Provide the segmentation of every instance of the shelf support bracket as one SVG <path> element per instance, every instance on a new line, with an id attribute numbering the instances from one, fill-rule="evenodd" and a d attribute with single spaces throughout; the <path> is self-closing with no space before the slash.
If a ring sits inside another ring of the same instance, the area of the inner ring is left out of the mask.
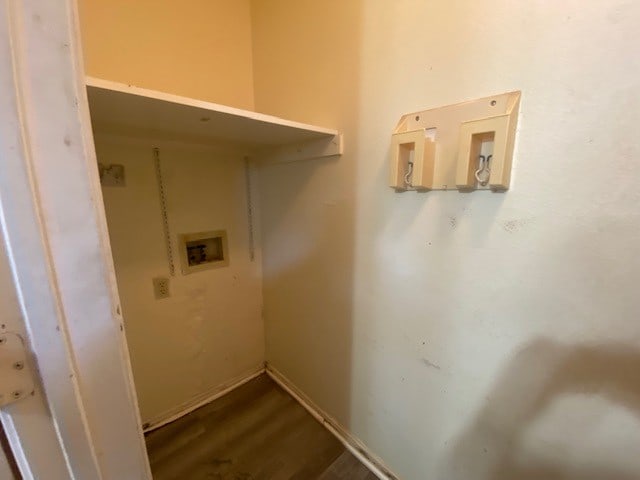
<path id="1" fill-rule="evenodd" d="M 272 149 L 263 151 L 255 157 L 263 164 L 267 164 L 288 163 L 312 159 L 343 155 L 343 137 L 341 133 L 337 135 L 276 147 Z"/>

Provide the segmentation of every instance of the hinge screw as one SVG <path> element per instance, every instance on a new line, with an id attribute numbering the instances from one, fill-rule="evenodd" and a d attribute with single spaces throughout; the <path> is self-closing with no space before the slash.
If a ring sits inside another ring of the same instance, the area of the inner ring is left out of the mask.
<path id="1" fill-rule="evenodd" d="M 24 367 L 24 363 L 22 361 L 18 361 L 13 364 L 13 368 L 17 370 L 22 370 Z"/>

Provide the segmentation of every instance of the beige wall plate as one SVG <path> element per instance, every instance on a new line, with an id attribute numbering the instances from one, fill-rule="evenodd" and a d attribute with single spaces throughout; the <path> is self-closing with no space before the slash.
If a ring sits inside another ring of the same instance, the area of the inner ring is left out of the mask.
<path id="1" fill-rule="evenodd" d="M 466 190 L 481 189 L 504 190 L 509 189 L 512 160 L 521 92 L 516 91 L 461 103 L 403 115 L 393 133 L 390 172 L 390 186 L 398 190 L 442 190 L 455 189 Z M 487 185 L 480 185 L 474 174 L 478 166 L 483 141 L 491 143 L 489 152 L 492 156 L 489 166 L 491 171 Z M 408 172 L 407 149 L 412 150 L 413 165 L 409 184 L 404 181 Z"/>

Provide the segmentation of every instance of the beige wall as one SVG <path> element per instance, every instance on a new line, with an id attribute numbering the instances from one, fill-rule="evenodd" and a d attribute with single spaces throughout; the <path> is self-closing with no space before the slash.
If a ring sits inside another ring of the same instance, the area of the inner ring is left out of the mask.
<path id="1" fill-rule="evenodd" d="M 191 0 L 186 2 L 139 0 L 78 0 L 80 15 L 85 67 L 87 74 L 91 76 L 246 109 L 253 109 L 253 88 L 251 46 L 251 21 L 249 0 Z"/>
<path id="2" fill-rule="evenodd" d="M 639 283 L 638 142 L 640 68 L 633 49 L 640 41 L 636 26 L 640 5 L 626 0 L 543 2 L 376 0 L 253 0 L 249 2 L 210 2 L 178 12 L 145 3 L 81 1 L 87 71 L 90 75 L 246 108 L 255 100 L 255 110 L 343 130 L 346 144 L 344 157 L 268 167 L 261 171 L 264 301 L 268 360 L 315 401 L 351 429 L 403 479 L 628 479 L 640 477 L 640 463 L 632 447 L 640 442 L 640 384 L 635 373 L 640 362 L 639 300 L 634 287 Z M 230 298 L 252 299 L 234 319 L 219 314 L 216 291 L 234 291 L 234 277 L 174 281 L 170 309 L 152 299 L 150 277 L 166 273 L 155 203 L 146 205 L 148 225 L 133 252 L 126 253 L 127 229 L 140 218 L 129 207 L 151 191 L 149 185 L 138 191 L 105 192 L 112 237 L 119 283 L 143 414 L 147 419 L 253 367 L 262 360 L 259 271 L 255 265 L 243 265 L 239 278 L 248 279 Z M 401 114 L 516 89 L 523 92 L 512 187 L 506 194 L 441 192 L 396 194 L 386 186 L 390 133 Z M 150 175 L 148 163 L 133 161 L 148 154 L 150 145 L 121 147 L 99 142 L 98 155 L 110 155 L 134 174 Z M 209 171 L 201 154 L 192 153 L 184 166 L 206 170 L 202 183 L 223 179 L 241 182 L 235 167 Z M 174 174 L 187 201 L 213 192 L 193 187 L 194 176 L 176 163 Z M 203 225 L 211 219 L 198 209 L 190 218 L 183 203 L 176 212 Z M 226 334 L 235 339 L 218 352 L 216 342 Z M 167 371 L 176 382 L 165 388 Z M 129 255 L 147 259 L 139 266 Z"/>
<path id="3" fill-rule="evenodd" d="M 640 281 L 639 138 L 635 130 L 640 121 L 640 65 L 637 58 L 639 3 L 621 0 L 545 2 L 374 0 L 358 1 L 258 0 L 252 1 L 255 92 L 257 110 L 343 129 L 347 151 L 342 158 L 268 167 L 261 174 L 265 322 L 268 360 L 322 407 L 342 421 L 405 480 L 443 479 L 630 479 L 640 477 L 640 463 L 634 447 L 640 443 L 640 337 L 638 285 Z M 441 192 L 396 194 L 386 186 L 390 134 L 401 114 L 517 89 L 523 92 L 512 189 L 506 194 Z"/>
<path id="4" fill-rule="evenodd" d="M 116 163 L 125 165 L 126 187 L 102 187 L 127 338 L 143 422 L 154 420 L 195 399 L 261 368 L 264 360 L 264 336 L 261 312 L 261 277 L 260 250 L 252 263 L 249 257 L 249 243 L 244 164 L 242 156 L 193 145 L 99 136 L 96 140 L 97 160 L 107 164 Z M 222 229 L 227 230 L 230 262 L 228 267 L 181 275 L 177 241 L 178 234 Z M 153 296 L 152 277 L 169 275 L 152 150 L 157 144 L 160 148 L 176 274 L 170 278 L 170 298 L 157 300 Z"/>

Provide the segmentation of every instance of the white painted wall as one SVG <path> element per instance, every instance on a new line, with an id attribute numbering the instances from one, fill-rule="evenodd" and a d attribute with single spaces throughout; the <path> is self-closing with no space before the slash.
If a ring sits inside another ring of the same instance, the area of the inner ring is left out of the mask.
<path id="1" fill-rule="evenodd" d="M 336 128 L 345 132 L 346 153 L 342 158 L 268 167 L 261 175 L 267 359 L 324 409 L 345 424 L 404 479 L 631 479 L 640 476 L 637 446 L 640 442 L 640 326 L 639 322 L 640 245 L 640 138 L 635 130 L 640 121 L 639 2 L 624 0 L 545 2 L 374 0 L 358 1 L 256 0 L 252 2 L 256 109 Z M 517 89 L 523 92 L 512 187 L 508 194 L 442 192 L 397 194 L 386 186 L 390 135 L 400 114 Z"/>
<path id="2" fill-rule="evenodd" d="M 264 337 L 261 313 L 261 257 L 258 249 L 255 262 L 250 262 L 244 163 L 241 155 L 193 145 L 100 135 L 96 139 L 98 161 L 107 164 L 116 163 L 125 165 L 126 187 L 102 187 L 124 320 L 143 422 L 156 422 L 177 411 L 180 407 L 262 367 L 264 356 Z M 178 234 L 227 229 L 230 266 L 182 276 L 178 254 Z M 171 298 L 156 300 L 153 294 L 152 277 L 169 275 L 152 150 L 153 146 L 159 146 L 166 189 L 176 275 L 170 279 Z"/>

